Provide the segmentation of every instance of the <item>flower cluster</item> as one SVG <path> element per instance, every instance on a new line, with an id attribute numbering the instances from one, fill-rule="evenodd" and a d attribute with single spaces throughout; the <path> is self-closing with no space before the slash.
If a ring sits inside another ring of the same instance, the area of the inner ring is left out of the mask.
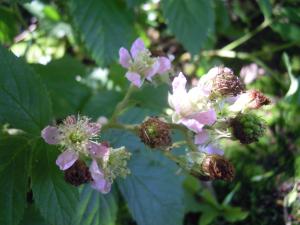
<path id="1" fill-rule="evenodd" d="M 115 149 L 111 148 L 105 143 L 98 143 L 97 140 L 101 128 L 101 124 L 91 122 L 89 118 L 83 116 L 83 117 L 68 116 L 62 123 L 56 126 L 48 126 L 43 129 L 41 134 L 46 143 L 53 145 L 59 145 L 62 152 L 57 158 L 56 163 L 65 174 L 65 180 L 74 185 L 77 186 L 81 184 L 90 182 L 92 187 L 103 193 L 108 193 L 110 190 L 114 179 L 119 176 L 125 177 L 130 172 L 127 166 L 127 161 L 130 157 L 130 153 L 125 150 L 125 148 Z M 91 159 L 92 161 L 90 167 L 88 168 L 85 163 L 85 159 Z"/>

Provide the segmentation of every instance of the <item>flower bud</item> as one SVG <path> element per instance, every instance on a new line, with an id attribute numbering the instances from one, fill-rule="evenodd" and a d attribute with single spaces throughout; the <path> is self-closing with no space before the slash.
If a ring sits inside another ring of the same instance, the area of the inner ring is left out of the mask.
<path id="1" fill-rule="evenodd" d="M 218 179 L 227 180 L 225 181 L 230 181 L 234 178 L 235 172 L 233 165 L 226 159 L 222 156 L 214 154 L 210 155 L 208 155 L 204 158 L 202 163 L 201 166 L 203 173 L 213 180 Z"/>
<path id="2" fill-rule="evenodd" d="M 92 181 L 92 178 L 89 169 L 86 165 L 84 161 L 80 160 L 77 160 L 70 168 L 64 171 L 64 177 L 65 181 L 75 186 L 78 186 L 85 183 Z"/>
<path id="3" fill-rule="evenodd" d="M 139 129 L 139 136 L 141 140 L 141 141 L 152 148 L 162 147 L 166 146 L 170 146 L 171 144 L 170 128 L 168 124 L 162 121 L 155 117 L 151 117 L 141 124 L 140 128 Z"/>
<path id="4" fill-rule="evenodd" d="M 115 178 L 120 177 L 124 178 L 128 175 L 130 174 L 130 170 L 127 166 L 127 162 L 130 158 L 131 157 L 131 153 L 124 148 L 126 147 L 122 147 L 114 149 L 112 148 L 111 147 L 110 152 L 109 159 L 108 160 L 104 166 L 104 171 L 107 179 L 112 182 Z"/>
<path id="5" fill-rule="evenodd" d="M 259 117 L 252 113 L 249 113 L 245 114 L 239 113 L 236 117 L 230 120 L 230 125 L 232 129 L 232 133 L 235 138 L 239 140 L 242 144 L 249 144 L 253 142 L 258 141 L 259 137 L 260 137 L 264 134 L 265 130 L 265 122 Z"/>
<path id="6" fill-rule="evenodd" d="M 224 96 L 222 97 L 229 96 L 236 96 L 244 91 L 245 88 L 243 84 L 240 80 L 238 76 L 234 75 L 233 71 L 227 68 L 225 71 L 224 67 L 219 67 L 218 75 L 217 75 L 213 78 L 212 85 L 212 95 L 213 97 L 218 96 Z"/>

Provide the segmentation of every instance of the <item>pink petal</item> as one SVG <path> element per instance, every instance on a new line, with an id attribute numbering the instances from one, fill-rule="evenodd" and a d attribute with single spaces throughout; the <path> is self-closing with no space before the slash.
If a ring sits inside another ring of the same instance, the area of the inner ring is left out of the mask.
<path id="1" fill-rule="evenodd" d="M 44 128 L 41 133 L 42 138 L 44 139 L 46 143 L 51 144 L 58 144 L 59 142 L 59 138 L 60 134 L 58 128 L 53 126 L 48 126 Z"/>
<path id="2" fill-rule="evenodd" d="M 95 142 L 89 141 L 88 145 L 87 146 L 88 149 L 91 155 L 96 158 L 102 158 L 108 155 L 109 153 L 109 148 L 106 146 Z"/>
<path id="3" fill-rule="evenodd" d="M 157 74 L 159 67 L 160 66 L 158 61 L 154 62 L 152 66 L 146 74 L 146 76 L 147 80 L 151 81 L 153 76 Z"/>
<path id="4" fill-rule="evenodd" d="M 65 170 L 71 167 L 77 160 L 79 156 L 78 155 L 75 151 L 71 150 L 67 150 L 65 151 L 59 155 L 56 161 L 56 165 L 59 166 L 60 170 Z"/>
<path id="5" fill-rule="evenodd" d="M 139 37 L 138 39 L 136 39 L 132 45 L 131 49 L 130 51 L 133 58 L 134 59 L 135 59 L 139 52 L 143 51 L 144 49 L 145 51 L 145 46 L 143 42 Z"/>
<path id="6" fill-rule="evenodd" d="M 162 74 L 166 72 L 171 69 L 171 61 L 166 57 L 159 57 L 158 59 L 159 63 L 159 67 L 158 72 L 160 74 Z"/>
<path id="7" fill-rule="evenodd" d="M 194 119 L 196 120 L 200 123 L 206 125 L 211 125 L 216 121 L 217 117 L 216 112 L 215 113 L 214 109 L 210 109 L 210 110 L 202 112 L 197 113 L 189 117 Z"/>
<path id="8" fill-rule="evenodd" d="M 119 62 L 124 68 L 128 68 L 130 65 L 131 57 L 127 49 L 126 49 L 122 47 L 121 47 L 119 51 Z"/>
<path id="9" fill-rule="evenodd" d="M 99 123 L 89 123 L 88 125 L 87 132 L 92 135 L 96 135 L 100 132 L 101 124 Z"/>
<path id="10" fill-rule="evenodd" d="M 182 119 L 178 122 L 181 123 L 189 129 L 196 133 L 197 133 L 201 132 L 204 125 L 198 122 L 197 120 L 193 119 L 189 119 L 183 118 L 185 119 Z"/>
<path id="11" fill-rule="evenodd" d="M 204 144 L 207 140 L 208 142 L 209 136 L 209 135 L 207 131 L 205 130 L 204 130 L 201 132 L 196 134 L 195 137 L 195 141 L 194 139 L 195 144 Z"/>
<path id="12" fill-rule="evenodd" d="M 182 75 L 184 74 L 180 72 L 178 76 L 174 78 L 174 79 L 172 83 L 173 93 L 179 90 L 181 91 L 184 90 L 185 92 L 185 88 L 187 81 L 184 75 Z"/>
<path id="13" fill-rule="evenodd" d="M 206 152 L 204 153 L 211 154 L 224 155 L 224 151 L 223 150 L 218 148 L 213 145 L 209 145 L 205 147 L 199 147 L 199 151 Z"/>
<path id="14" fill-rule="evenodd" d="M 138 73 L 132 72 L 127 72 L 125 76 L 126 76 L 126 77 L 131 83 L 139 88 L 142 86 L 142 82 L 141 77 Z"/>
<path id="15" fill-rule="evenodd" d="M 65 118 L 64 123 L 69 125 L 74 124 L 78 121 L 77 120 L 75 116 L 73 115 L 66 117 L 66 120 Z"/>
<path id="16" fill-rule="evenodd" d="M 93 179 L 93 182 L 91 183 L 91 187 L 104 194 L 110 192 L 111 188 L 111 183 L 105 179 L 104 174 L 100 169 L 98 166 L 97 162 L 94 160 L 93 160 L 90 167 L 90 172 Z"/>

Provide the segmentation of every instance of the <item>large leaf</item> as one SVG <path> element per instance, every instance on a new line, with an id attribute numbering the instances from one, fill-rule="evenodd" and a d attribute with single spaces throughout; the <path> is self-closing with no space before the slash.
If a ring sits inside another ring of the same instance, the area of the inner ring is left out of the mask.
<path id="1" fill-rule="evenodd" d="M 88 102 L 86 104 L 83 110 L 83 114 L 91 117 L 95 119 L 96 119 L 100 116 L 104 116 L 109 117 L 112 113 L 114 111 L 115 107 L 119 101 L 120 101 L 122 96 L 120 93 L 113 91 L 102 90 L 98 92 L 97 93 L 97 94 L 90 98 Z"/>
<path id="2" fill-rule="evenodd" d="M 26 139 L 21 137 L 6 136 L 2 136 L 0 139 L 0 210 L 0 224 L 10 225 L 14 225 L 19 223 L 22 218 L 26 204 L 26 196 L 28 181 L 28 160 L 29 150 Z"/>
<path id="3" fill-rule="evenodd" d="M 214 27 L 214 11 L 212 5 L 212 1 L 202 0 L 163 0 L 161 3 L 163 14 L 167 21 L 169 27 L 172 32 L 175 36 L 183 45 L 187 50 L 193 54 L 197 54 L 203 45 L 206 40 L 209 33 L 213 31 Z"/>
<path id="4" fill-rule="evenodd" d="M 55 161 L 58 154 L 57 148 L 42 143 L 38 143 L 34 150 L 32 170 L 32 185 L 34 200 L 37 207 L 41 213 L 45 220 L 51 224 L 60 225 L 69 225 L 75 215 L 76 210 L 76 206 L 78 202 L 78 190 L 65 182 L 63 178 L 63 172 L 59 171 L 58 167 L 55 165 Z"/>
<path id="5" fill-rule="evenodd" d="M 41 65 L 34 65 L 34 69 L 39 73 L 47 86 L 53 103 L 53 109 L 55 116 L 59 118 L 63 118 L 70 114 L 78 113 L 82 106 L 90 95 L 91 94 L 89 88 L 82 84 L 76 81 L 76 76 L 85 76 L 85 67 L 78 61 L 72 58 L 68 57 L 64 57 L 64 58 L 54 61 L 45 66 Z"/>
<path id="6" fill-rule="evenodd" d="M 105 134 L 103 138 L 111 142 L 113 146 L 118 147 L 123 145 L 132 151 L 132 157 L 129 164 L 132 173 L 125 179 L 118 180 L 118 185 L 124 197 L 127 202 L 131 213 L 139 225 L 178 225 L 182 223 L 184 212 L 182 181 L 182 177 L 176 175 L 177 168 L 174 163 L 163 157 L 158 150 L 149 150 L 141 143 L 135 135 L 124 131 L 111 130 Z M 141 122 L 146 115 L 150 115 L 153 113 L 149 110 L 135 109 L 131 109 L 124 115 L 122 119 L 124 122 L 131 123 Z"/>
<path id="7" fill-rule="evenodd" d="M 28 206 L 25 211 L 24 216 L 21 222 L 20 221 L 20 225 L 49 225 L 49 224 L 45 222 L 45 221 L 42 217 L 39 212 L 34 205 L 28 205 Z"/>
<path id="8" fill-rule="evenodd" d="M 117 207 L 117 203 L 113 192 L 108 194 L 104 195 L 93 189 L 89 185 L 85 185 L 80 192 L 80 201 L 77 207 L 76 215 L 72 224 L 77 225 L 114 225 L 116 220 Z"/>
<path id="9" fill-rule="evenodd" d="M 122 46 L 127 46 L 132 39 L 134 31 L 133 30 L 133 21 L 131 20 L 132 16 L 128 12 L 126 8 L 117 1 L 105 0 L 97 1 L 99 0 L 71 0 L 70 7 L 71 5 L 71 11 L 75 25 L 81 33 L 86 46 L 91 53 L 92 57 L 101 65 L 106 65 L 118 57 L 118 49 Z"/>
<path id="10" fill-rule="evenodd" d="M 14 55 L 4 48 L 0 46 L 0 119 L 0 123 L 9 123 L 11 126 L 22 129 L 33 134 L 39 134 L 41 129 L 47 124 L 51 118 L 51 107 L 47 92 L 39 77 L 32 71 L 30 67 L 21 60 L 16 58 Z"/>

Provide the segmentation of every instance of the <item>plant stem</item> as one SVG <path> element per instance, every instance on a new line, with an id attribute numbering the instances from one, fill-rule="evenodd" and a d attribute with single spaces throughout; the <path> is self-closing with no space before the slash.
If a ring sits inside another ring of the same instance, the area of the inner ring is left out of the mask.
<path id="1" fill-rule="evenodd" d="M 135 86 L 131 84 L 127 90 L 127 91 L 124 97 L 117 105 L 112 115 L 111 120 L 113 123 L 116 122 L 117 118 L 123 111 L 126 107 L 128 103 L 132 93 L 136 90 L 136 87 Z"/>
<path id="2" fill-rule="evenodd" d="M 185 127 L 181 125 L 177 124 L 176 124 L 170 123 L 172 124 L 169 124 L 171 128 L 171 129 L 175 129 L 181 131 L 183 134 L 187 145 L 190 149 L 192 151 L 198 151 L 198 149 L 196 145 L 195 145 L 192 137 L 192 133 Z"/>
<path id="3" fill-rule="evenodd" d="M 269 20 L 265 20 L 264 22 L 259 25 L 256 29 L 248 33 L 236 40 L 223 47 L 221 50 L 232 50 L 236 48 L 244 43 L 263 30 L 271 24 L 271 21 Z"/>

